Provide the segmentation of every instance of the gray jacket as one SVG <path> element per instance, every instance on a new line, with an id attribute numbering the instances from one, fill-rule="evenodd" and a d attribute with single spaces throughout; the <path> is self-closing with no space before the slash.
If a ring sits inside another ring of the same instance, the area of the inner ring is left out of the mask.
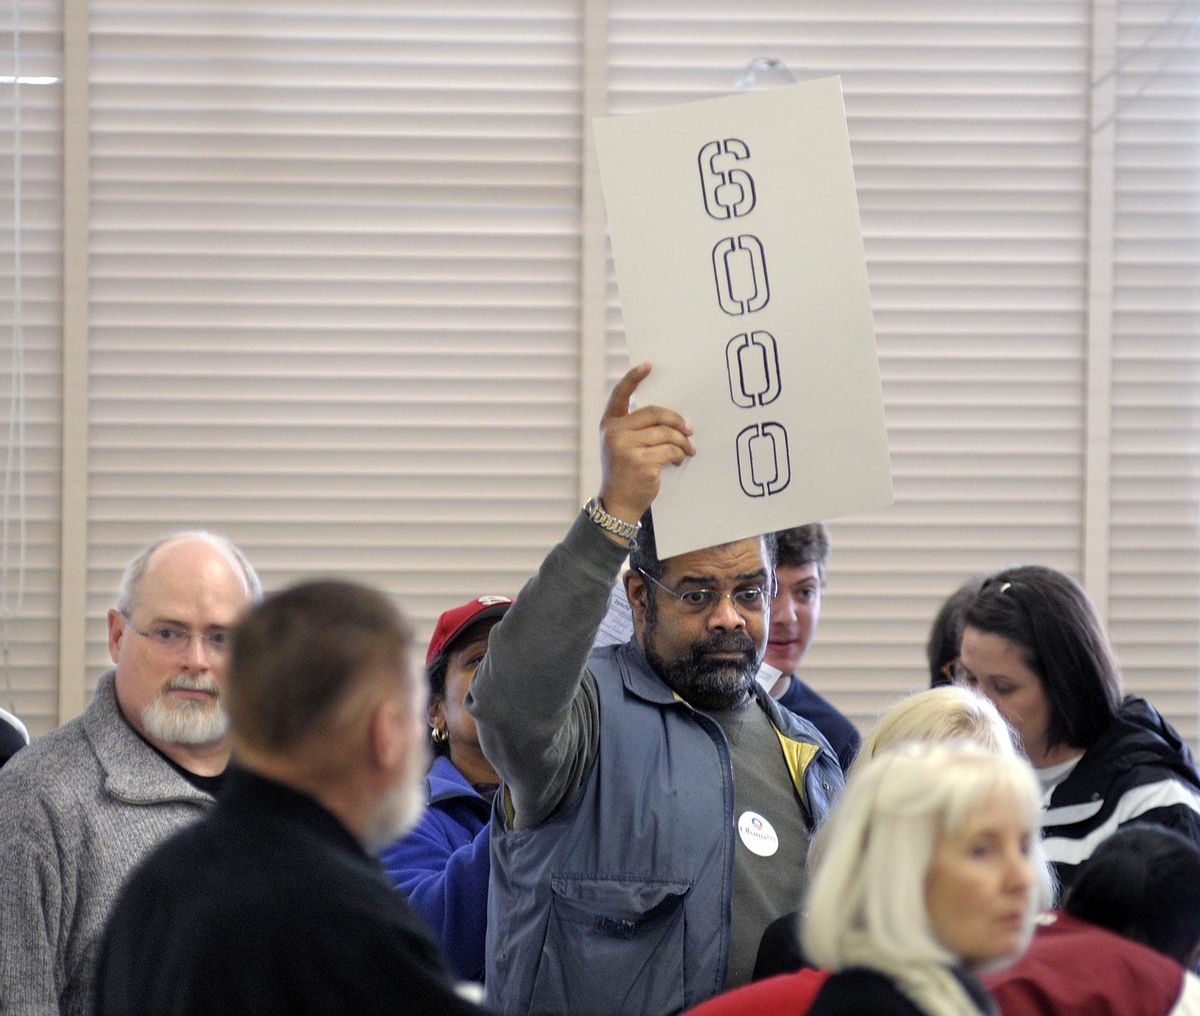
<path id="1" fill-rule="evenodd" d="M 0 1012 L 7 1016 L 77 1015 L 91 1012 L 95 965 L 105 921 L 126 876 L 152 847 L 180 828 L 203 815 L 214 799 L 187 782 L 127 724 L 118 710 L 112 671 L 101 677 L 92 702 L 83 715 L 35 741 L 0 771 Z"/>
<path id="2" fill-rule="evenodd" d="M 493 815 L 486 986 L 489 1001 L 505 1013 L 663 1014 L 694 1005 L 724 988 L 728 961 L 735 827 L 730 747 L 718 723 L 683 702 L 652 672 L 635 643 L 588 652 L 623 554 L 589 521 L 577 522 L 492 633 L 487 654 L 473 682 L 469 706 L 477 718 L 481 741 L 505 782 Z M 837 761 L 812 726 L 761 695 L 759 701 L 779 736 L 780 747 L 811 823 L 820 822 L 843 781 Z"/>

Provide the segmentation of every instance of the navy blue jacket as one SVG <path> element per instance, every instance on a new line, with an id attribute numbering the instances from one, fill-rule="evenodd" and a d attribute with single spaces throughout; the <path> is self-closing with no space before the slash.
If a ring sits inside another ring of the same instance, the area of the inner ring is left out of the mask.
<path id="1" fill-rule="evenodd" d="M 786 692 L 776 700 L 779 704 L 813 724 L 823 735 L 833 749 L 844 772 L 848 772 L 850 766 L 861 747 L 861 736 L 852 722 L 831 703 L 793 674 Z"/>

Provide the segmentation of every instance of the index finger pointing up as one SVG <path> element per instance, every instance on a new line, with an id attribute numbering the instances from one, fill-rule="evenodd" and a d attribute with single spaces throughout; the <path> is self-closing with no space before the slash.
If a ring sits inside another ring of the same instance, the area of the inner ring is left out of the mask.
<path id="1" fill-rule="evenodd" d="M 650 362 L 644 362 L 629 369 L 616 384 L 612 390 L 604 412 L 604 418 L 624 416 L 629 414 L 630 408 L 630 401 L 633 394 L 642 380 L 650 373 L 651 367 Z"/>

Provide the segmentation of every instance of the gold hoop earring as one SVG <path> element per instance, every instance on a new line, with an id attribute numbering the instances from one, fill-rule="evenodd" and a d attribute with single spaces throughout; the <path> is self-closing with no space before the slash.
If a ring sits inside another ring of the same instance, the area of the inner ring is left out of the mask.
<path id="1" fill-rule="evenodd" d="M 433 727 L 431 736 L 433 741 L 436 743 L 441 744 L 448 742 L 449 738 L 448 731 L 443 727 Z"/>

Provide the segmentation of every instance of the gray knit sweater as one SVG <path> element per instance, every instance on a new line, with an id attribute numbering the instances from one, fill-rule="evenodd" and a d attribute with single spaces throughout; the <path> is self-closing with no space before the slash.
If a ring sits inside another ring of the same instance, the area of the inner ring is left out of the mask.
<path id="1" fill-rule="evenodd" d="M 175 831 L 203 815 L 214 799 L 189 784 L 134 732 L 119 713 L 111 670 L 100 679 L 93 701 L 83 715 L 35 741 L 0 771 L 0 1015 L 85 1014 L 91 1011 L 95 965 L 105 921 L 126 876 L 151 848 Z"/>

